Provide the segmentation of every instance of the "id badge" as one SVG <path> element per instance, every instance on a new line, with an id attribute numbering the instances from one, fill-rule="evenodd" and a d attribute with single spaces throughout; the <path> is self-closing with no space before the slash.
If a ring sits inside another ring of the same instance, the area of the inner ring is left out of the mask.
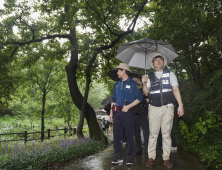
<path id="1" fill-rule="evenodd" d="M 169 84 L 169 80 L 162 80 L 162 83 L 165 84 Z"/>

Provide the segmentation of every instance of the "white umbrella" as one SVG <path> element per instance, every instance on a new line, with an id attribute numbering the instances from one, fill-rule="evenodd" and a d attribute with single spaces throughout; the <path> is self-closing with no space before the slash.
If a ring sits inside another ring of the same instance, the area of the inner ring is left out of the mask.
<path id="1" fill-rule="evenodd" d="M 172 46 L 172 45 L 166 42 L 162 41 L 158 41 L 145 38 L 140 40 L 134 41 L 120 45 L 117 54 L 116 58 L 129 65 L 130 66 L 134 67 L 143 68 L 145 69 L 145 75 L 146 73 L 146 69 L 150 69 L 151 68 L 149 64 L 156 53 L 159 53 L 165 56 L 167 60 L 167 64 L 168 64 L 174 59 L 179 56 L 178 55 Z"/>
<path id="2" fill-rule="evenodd" d="M 97 115 L 96 117 L 97 119 L 101 119 L 102 116 L 101 115 Z"/>
<path id="3" fill-rule="evenodd" d="M 110 121 L 109 116 L 103 116 L 100 118 L 102 121 L 103 117 L 106 121 Z"/>

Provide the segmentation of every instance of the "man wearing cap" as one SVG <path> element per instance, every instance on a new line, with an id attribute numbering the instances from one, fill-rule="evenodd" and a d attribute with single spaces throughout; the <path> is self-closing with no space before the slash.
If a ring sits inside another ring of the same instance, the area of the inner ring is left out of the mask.
<path id="1" fill-rule="evenodd" d="M 148 115 L 149 119 L 149 127 L 150 133 L 148 145 L 148 162 L 146 163 L 146 167 L 151 168 L 154 166 L 154 162 L 156 157 L 156 150 L 157 138 L 161 127 L 162 135 L 163 155 L 162 155 L 164 163 L 168 168 L 172 168 L 174 164 L 170 161 L 171 141 L 171 131 L 173 123 L 174 112 L 174 108 L 173 104 L 177 101 L 179 105 L 178 110 L 178 117 L 183 116 L 184 112 L 183 105 L 178 85 L 177 79 L 174 73 L 167 70 L 163 70 L 163 68 L 167 63 L 166 57 L 162 55 L 157 53 L 158 54 L 154 55 L 150 65 L 156 72 L 149 73 L 148 76 L 144 76 L 142 80 L 143 82 L 143 91 L 146 96 L 149 93 L 149 111 Z"/>
<path id="2" fill-rule="evenodd" d="M 127 146 L 126 151 L 126 165 L 133 165 L 134 147 L 133 135 L 134 123 L 134 116 L 131 112 L 132 107 L 137 105 L 138 104 L 142 101 L 142 96 L 140 91 L 137 87 L 137 83 L 134 81 L 129 77 L 129 73 L 131 72 L 128 65 L 124 63 L 119 63 L 121 64 L 113 68 L 117 69 L 117 74 L 120 79 L 120 80 L 115 83 L 112 98 L 111 108 L 115 108 L 115 114 L 113 118 L 113 109 L 111 109 L 110 116 L 110 120 L 114 119 L 113 123 L 114 141 L 114 153 L 115 153 L 114 157 L 115 157 L 113 161 L 111 162 L 114 164 L 118 164 L 123 162 L 121 150 L 121 141 L 123 130 L 124 130 L 126 137 L 126 142 Z"/>

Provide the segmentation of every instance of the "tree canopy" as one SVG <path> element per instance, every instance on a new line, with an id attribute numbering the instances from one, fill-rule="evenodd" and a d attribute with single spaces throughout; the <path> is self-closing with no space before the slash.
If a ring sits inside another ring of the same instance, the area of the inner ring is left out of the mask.
<path id="1" fill-rule="evenodd" d="M 120 1 L 116 0 L 111 1 L 97 0 L 77 0 L 71 1 L 67 0 L 57 1 L 59 0 L 43 1 L 26 1 L 6 0 L 4 6 L 6 7 L 0 11 L 0 15 L 2 19 L 0 26 L 1 30 L 1 46 L 5 55 L 10 58 L 16 59 L 20 57 L 24 59 L 25 67 L 35 64 L 39 59 L 46 60 L 60 60 L 69 58 L 69 63 L 66 68 L 70 93 L 73 101 L 77 107 L 81 112 L 80 122 L 78 128 L 78 135 L 82 136 L 81 129 L 82 129 L 84 117 L 86 118 L 89 128 L 91 138 L 101 140 L 105 143 L 106 139 L 103 134 L 99 129 L 93 109 L 87 102 L 91 79 L 98 80 L 100 71 L 108 71 L 117 61 L 113 60 L 118 44 L 123 42 L 122 38 L 133 33 L 135 26 L 140 15 L 143 10 L 149 8 L 147 5 L 147 0 Z M 86 78 L 86 83 L 84 96 L 81 94 L 76 79 Z M 33 14 L 38 12 L 38 17 L 34 18 Z M 120 26 L 123 21 L 124 27 Z M 81 33 L 81 29 L 86 31 Z"/>

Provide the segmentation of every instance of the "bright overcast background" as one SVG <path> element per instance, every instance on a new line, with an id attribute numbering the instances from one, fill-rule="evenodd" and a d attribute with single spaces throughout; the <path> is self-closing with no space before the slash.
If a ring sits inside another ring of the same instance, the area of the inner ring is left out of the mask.
<path id="1" fill-rule="evenodd" d="M 144 24 L 143 20 L 146 20 L 146 23 L 147 21 L 148 23 L 147 18 L 140 18 L 142 19 L 139 18 L 135 27 L 135 30 L 137 30 L 137 29 L 142 27 Z M 88 32 L 91 30 L 89 29 L 85 29 L 85 30 L 80 27 L 79 28 L 78 30 L 78 26 L 77 29 L 79 32 Z M 4 5 L 5 0 L 0 0 L 0 9 L 3 9 L 4 8 L 3 3 Z M 36 13 L 30 16 L 34 17 L 32 18 L 34 18 L 38 17 L 38 13 Z M 121 22 L 121 26 L 124 27 L 124 22 L 125 21 Z M 2 19 L 3 18 L 0 18 L 0 22 Z M 16 29 L 13 30 L 16 32 Z M 18 0 L 21 1 L 23 0 Z"/>

